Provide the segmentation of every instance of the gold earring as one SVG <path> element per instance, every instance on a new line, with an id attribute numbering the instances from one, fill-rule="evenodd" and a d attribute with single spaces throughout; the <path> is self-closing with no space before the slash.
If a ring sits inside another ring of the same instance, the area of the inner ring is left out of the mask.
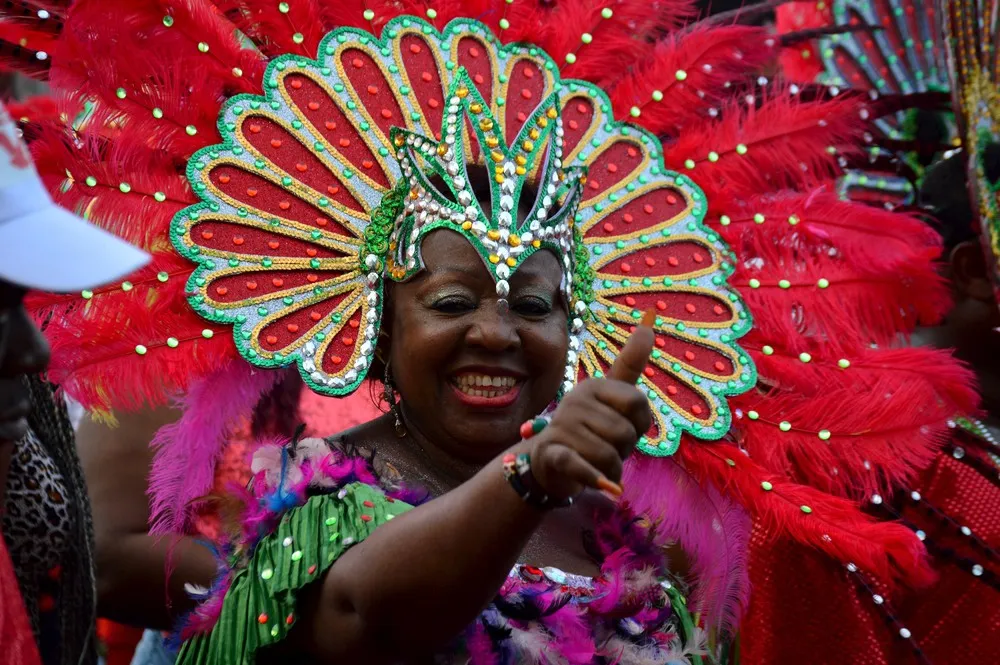
<path id="1" fill-rule="evenodd" d="M 397 437 L 402 438 L 406 436 L 407 432 L 401 417 L 401 413 L 396 396 L 396 391 L 392 381 L 390 370 L 390 364 L 386 360 L 383 380 L 384 388 L 384 399 L 389 404 L 390 410 L 394 418 L 394 426 Z"/>

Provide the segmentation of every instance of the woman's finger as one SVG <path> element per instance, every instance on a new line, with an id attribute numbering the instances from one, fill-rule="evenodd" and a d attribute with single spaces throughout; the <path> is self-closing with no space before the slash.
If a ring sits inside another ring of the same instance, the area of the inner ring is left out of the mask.
<path id="1" fill-rule="evenodd" d="M 615 493 L 613 488 L 617 488 L 620 495 L 620 487 L 606 478 L 602 473 L 571 448 L 559 443 L 550 443 L 544 450 L 537 461 L 542 467 L 550 467 L 554 472 L 551 477 L 558 477 L 569 486 L 576 485 L 580 488 L 589 487 L 601 489 Z M 570 494 L 575 493 L 572 489 L 568 488 Z"/>
<path id="2" fill-rule="evenodd" d="M 620 351 L 608 374 L 609 378 L 616 379 L 633 385 L 637 382 L 646 366 L 654 345 L 655 337 L 651 326 L 655 320 L 655 313 L 647 312 L 643 317 L 642 322 L 636 328 Z"/>

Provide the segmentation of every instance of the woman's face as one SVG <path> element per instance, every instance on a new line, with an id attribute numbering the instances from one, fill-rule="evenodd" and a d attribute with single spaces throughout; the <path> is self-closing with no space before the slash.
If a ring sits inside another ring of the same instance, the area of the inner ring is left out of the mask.
<path id="1" fill-rule="evenodd" d="M 391 375 L 401 398 L 407 423 L 438 447 L 468 462 L 485 462 L 517 441 L 520 423 L 538 414 L 555 398 L 562 379 L 568 347 L 567 310 L 560 288 L 562 274 L 558 258 L 547 250 L 534 253 L 510 277 L 509 311 L 500 310 L 495 282 L 470 242 L 453 231 L 438 230 L 425 237 L 421 250 L 426 269 L 409 282 L 393 285 L 390 294 Z"/>
<path id="2" fill-rule="evenodd" d="M 47 366 L 49 358 L 49 348 L 41 333 L 28 316 L 23 305 L 24 289 L 0 280 L 0 445 L 19 440 L 27 431 L 27 420 L 30 404 L 26 388 L 21 380 L 24 375 L 42 372 Z"/>

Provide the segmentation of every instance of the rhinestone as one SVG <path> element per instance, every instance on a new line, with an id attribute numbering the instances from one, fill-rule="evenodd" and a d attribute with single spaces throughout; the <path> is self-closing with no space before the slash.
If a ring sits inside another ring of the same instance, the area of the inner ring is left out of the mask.
<path id="1" fill-rule="evenodd" d="M 966 536 L 971 536 L 972 532 L 970 528 L 966 526 L 962 526 L 960 529 L 961 533 Z"/>
<path id="2" fill-rule="evenodd" d="M 911 499 L 914 501 L 920 501 L 921 499 L 921 494 L 917 491 L 912 491 L 911 494 Z"/>
<path id="3" fill-rule="evenodd" d="M 918 530 L 914 533 L 920 541 L 924 541 L 926 537 L 926 533 L 922 530 Z"/>
<path id="4" fill-rule="evenodd" d="M 848 571 L 853 573 L 858 571 L 856 570 L 858 570 L 856 565 L 852 563 L 848 563 L 846 567 Z"/>
<path id="5" fill-rule="evenodd" d="M 878 594 L 874 594 L 872 598 L 875 604 L 879 605 L 883 604 L 884 600 L 882 596 Z"/>
<path id="6" fill-rule="evenodd" d="M 974 576 L 978 577 L 982 576 L 984 571 L 983 566 L 979 564 L 972 565 L 971 571 Z"/>
<path id="7" fill-rule="evenodd" d="M 899 634 L 903 639 L 908 639 L 912 636 L 911 631 L 904 627 L 899 629 Z"/>
<path id="8" fill-rule="evenodd" d="M 964 448 L 956 446 L 952 452 L 952 456 L 956 459 L 960 460 L 965 456 L 965 452 Z"/>
<path id="9" fill-rule="evenodd" d="M 875 505 L 881 505 L 883 501 L 882 497 L 878 494 L 874 494 L 871 498 L 871 502 Z"/>

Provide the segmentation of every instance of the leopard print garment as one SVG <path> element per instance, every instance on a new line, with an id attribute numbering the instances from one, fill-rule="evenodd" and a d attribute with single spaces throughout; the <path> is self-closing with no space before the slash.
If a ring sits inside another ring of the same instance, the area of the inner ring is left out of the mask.
<path id="1" fill-rule="evenodd" d="M 55 462 L 32 431 L 16 445 L 7 482 L 7 496 L 3 519 L 3 531 L 33 629 L 42 651 L 43 663 L 58 662 L 58 655 L 50 651 L 59 648 L 59 640 L 44 639 L 58 634 L 59 618 L 55 608 L 59 605 L 63 563 L 73 560 L 71 539 L 75 531 L 74 519 L 67 502 L 68 493 L 64 479 Z"/>

